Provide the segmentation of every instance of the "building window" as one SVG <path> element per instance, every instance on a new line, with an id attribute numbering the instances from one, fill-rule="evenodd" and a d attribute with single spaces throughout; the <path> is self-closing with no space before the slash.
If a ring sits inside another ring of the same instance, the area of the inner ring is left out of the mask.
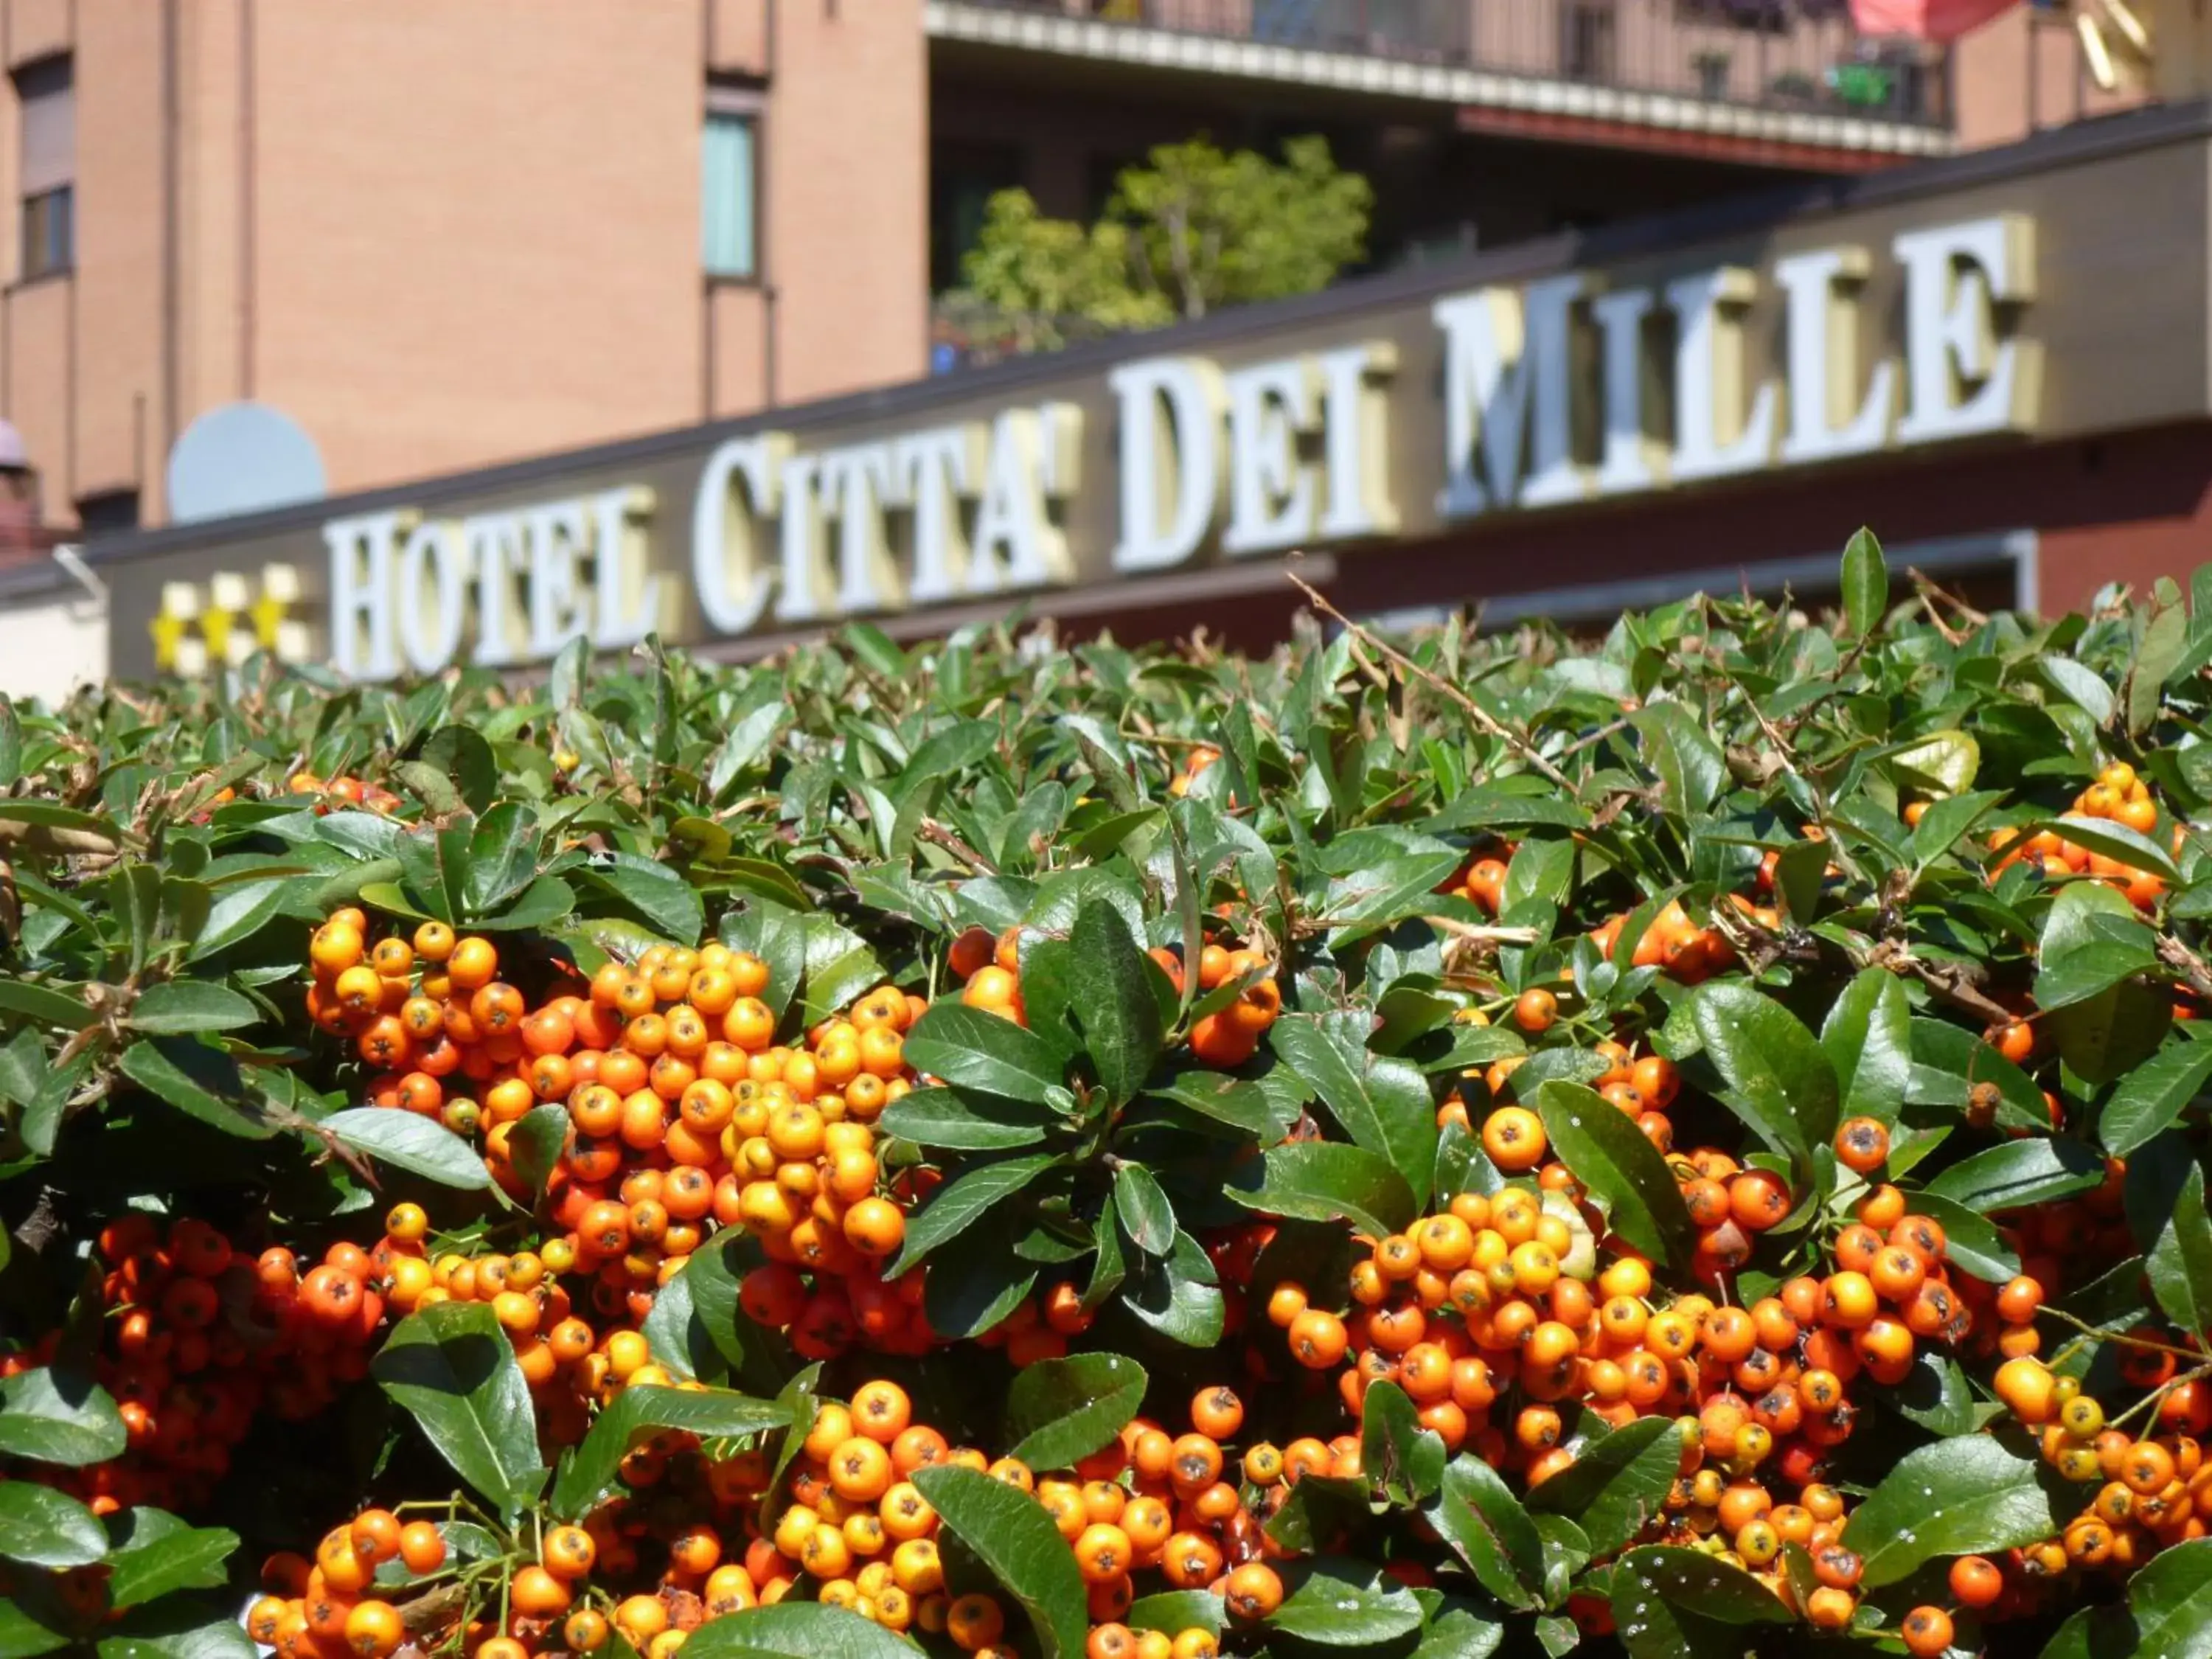
<path id="1" fill-rule="evenodd" d="M 710 277 L 748 281 L 757 277 L 757 182 L 758 149 L 757 117 L 752 112 L 710 106 L 705 122 L 702 213 L 703 268 Z"/>
<path id="2" fill-rule="evenodd" d="M 66 55 L 35 62 L 14 76 L 21 112 L 20 187 L 21 191 L 19 278 L 27 281 L 71 269 L 75 265 L 74 222 L 75 123 L 72 64 Z"/>
<path id="3" fill-rule="evenodd" d="M 1583 0 L 1565 6 L 1560 12 L 1562 70 L 1566 79 L 1608 82 L 1614 79 L 1615 17 L 1611 0 Z"/>
<path id="4" fill-rule="evenodd" d="M 80 530 L 87 539 L 118 534 L 142 527 L 141 495 L 137 489 L 125 488 L 81 496 L 76 503 Z"/>

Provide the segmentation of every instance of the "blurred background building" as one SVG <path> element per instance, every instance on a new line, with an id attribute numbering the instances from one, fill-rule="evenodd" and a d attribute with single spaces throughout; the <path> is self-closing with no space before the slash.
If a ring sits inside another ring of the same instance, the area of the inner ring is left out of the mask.
<path id="1" fill-rule="evenodd" d="M 1343 275 L 1437 270 L 1536 240 L 1661 218 L 1683 228 L 1750 199 L 1814 202 L 1833 182 L 1982 150 L 2129 108 L 2147 95 L 2106 60 L 2141 29 L 2120 0 L 387 0 L 371 7 L 288 0 L 0 0 L 0 182 L 17 200 L 12 235 L 0 236 L 0 644 L 56 638 L 106 602 L 98 575 L 56 565 L 52 548 L 365 492 L 919 382 L 1002 355 L 1004 333 L 978 327 L 962 270 L 1000 191 L 1024 189 L 1044 216 L 1088 224 L 1154 147 L 1194 137 L 1259 152 L 1313 134 L 1373 192 L 1363 253 Z"/>
<path id="2" fill-rule="evenodd" d="M 261 404 L 312 442 L 325 489 L 350 490 L 908 380 L 961 356 L 960 314 L 932 301 L 955 287 L 992 191 L 1024 185 L 1048 214 L 1088 220 L 1151 146 L 1206 133 L 1227 148 L 1316 131 L 1376 191 L 1366 267 L 1382 268 L 2002 142 L 2104 108 L 2063 13 L 2020 4 L 1951 46 L 1862 33 L 1840 0 L 678 0 L 539 7 L 530 0 L 387 0 L 373 7 L 248 0 L 0 0 L 0 173 L 17 200 L 16 235 L 0 242 L 0 412 L 19 433 L 44 528 L 92 535 L 171 521 L 167 459 L 196 417 L 238 401 Z M 275 418 L 237 440 L 236 465 L 258 463 Z M 0 525 L 0 546 L 27 547 L 26 532 Z"/>

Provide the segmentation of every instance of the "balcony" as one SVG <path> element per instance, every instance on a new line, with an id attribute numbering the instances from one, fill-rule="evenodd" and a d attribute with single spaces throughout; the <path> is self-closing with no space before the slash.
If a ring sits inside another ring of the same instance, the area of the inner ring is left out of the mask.
<path id="1" fill-rule="evenodd" d="M 1952 147 L 1949 63 L 1944 51 L 1911 41 L 1869 40 L 1855 30 L 1843 0 L 927 0 L 926 21 L 934 39 L 1165 71 L 1231 76 L 1383 98 L 1455 105 L 1464 127 L 1647 148 L 1684 149 L 1850 167 L 1948 151 Z"/>

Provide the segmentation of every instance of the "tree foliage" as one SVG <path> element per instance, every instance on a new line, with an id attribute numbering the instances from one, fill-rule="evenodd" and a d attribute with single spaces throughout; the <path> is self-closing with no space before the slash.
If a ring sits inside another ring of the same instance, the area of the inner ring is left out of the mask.
<path id="1" fill-rule="evenodd" d="M 1285 142 L 1279 161 L 1248 149 L 1226 154 L 1205 139 L 1154 148 L 1146 165 L 1123 170 L 1101 220 L 1090 227 L 1045 216 L 1024 189 L 1004 190 L 992 197 L 980 239 L 963 264 L 968 292 L 1005 319 L 1024 349 L 1064 344 L 1070 327 L 1109 331 L 1158 326 L 1239 304 L 1316 291 L 1362 257 L 1373 192 L 1364 179 L 1337 168 L 1324 138 L 1310 135 Z"/>

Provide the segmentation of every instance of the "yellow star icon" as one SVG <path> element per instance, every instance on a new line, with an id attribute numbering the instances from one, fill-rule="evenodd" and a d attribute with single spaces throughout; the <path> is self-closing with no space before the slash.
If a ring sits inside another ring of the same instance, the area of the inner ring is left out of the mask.
<path id="1" fill-rule="evenodd" d="M 299 593 L 299 581 L 295 568 L 287 565 L 270 565 L 263 570 L 260 592 L 249 610 L 257 641 L 265 650 L 278 652 L 284 640 L 283 625 Z"/>
<path id="2" fill-rule="evenodd" d="M 184 640 L 200 608 L 198 592 L 191 583 L 173 582 L 163 585 L 159 611 L 148 627 L 155 645 L 155 657 L 156 670 L 173 671 L 179 667 Z"/>
<path id="3" fill-rule="evenodd" d="M 209 600 L 199 627 L 211 660 L 225 664 L 233 660 L 232 641 L 238 618 L 247 608 L 249 592 L 246 579 L 239 574 L 228 572 L 216 574 L 209 583 Z"/>

